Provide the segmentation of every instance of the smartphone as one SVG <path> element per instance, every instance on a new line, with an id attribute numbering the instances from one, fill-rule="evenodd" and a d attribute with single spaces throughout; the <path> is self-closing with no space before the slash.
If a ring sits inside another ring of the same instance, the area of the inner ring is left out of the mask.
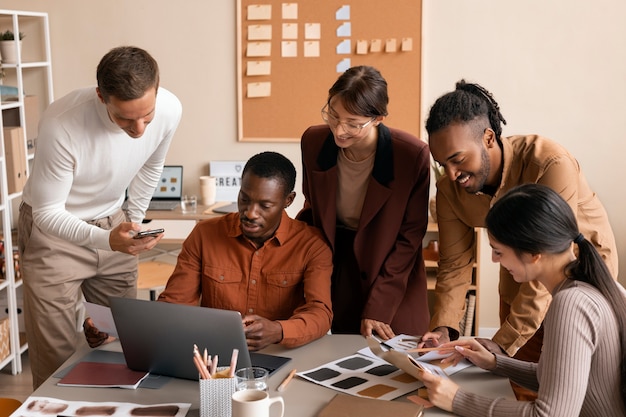
<path id="1" fill-rule="evenodd" d="M 138 232 L 133 238 L 138 239 L 149 236 L 156 236 L 162 234 L 164 231 L 163 227 L 159 229 L 150 230 L 142 231 Z"/>

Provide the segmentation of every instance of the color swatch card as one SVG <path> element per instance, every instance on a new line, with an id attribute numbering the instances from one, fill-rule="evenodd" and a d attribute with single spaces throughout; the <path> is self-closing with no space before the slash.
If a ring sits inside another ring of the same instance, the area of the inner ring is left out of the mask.
<path id="1" fill-rule="evenodd" d="M 361 397 L 385 400 L 391 400 L 413 391 L 423 386 L 421 382 L 400 369 L 379 358 L 369 357 L 359 354 L 342 358 L 313 369 L 296 373 L 301 377 L 307 380 L 347 394 Z"/>

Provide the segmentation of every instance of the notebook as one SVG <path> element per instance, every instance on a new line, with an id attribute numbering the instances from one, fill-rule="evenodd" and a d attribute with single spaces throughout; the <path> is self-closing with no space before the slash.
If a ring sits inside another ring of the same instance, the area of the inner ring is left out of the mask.
<path id="1" fill-rule="evenodd" d="M 233 311 L 128 298 L 110 297 L 111 311 L 127 365 L 130 369 L 186 379 L 198 380 L 198 372 L 193 362 L 193 345 L 196 344 L 203 351 L 205 347 L 210 355 L 218 354 L 219 359 L 218 366 L 229 366 L 233 348 L 239 349 L 237 369 L 252 366 L 260 366 L 272 373 L 291 360 L 291 358 L 248 351 L 240 312 Z"/>
<path id="2" fill-rule="evenodd" d="M 180 203 L 182 197 L 183 175 L 183 166 L 179 165 L 165 165 L 158 184 L 157 185 L 149 205 L 148 210 L 174 210 Z"/>

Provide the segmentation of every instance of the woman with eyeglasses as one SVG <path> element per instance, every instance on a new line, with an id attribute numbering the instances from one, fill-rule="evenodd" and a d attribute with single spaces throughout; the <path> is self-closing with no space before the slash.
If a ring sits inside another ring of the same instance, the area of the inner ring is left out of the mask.
<path id="1" fill-rule="evenodd" d="M 333 333 L 376 335 L 385 340 L 399 334 L 421 335 L 428 330 L 429 318 L 426 277 L 421 247 L 428 221 L 430 159 L 428 146 L 411 134 L 383 125 L 388 103 L 387 83 L 378 70 L 367 66 L 348 68 L 329 90 L 328 99 L 321 112 L 324 124 L 310 127 L 303 134 L 301 144 L 303 167 L 303 193 L 306 200 L 298 218 L 321 229 L 333 250 L 334 260 L 331 293 L 334 317 L 331 329 Z"/>

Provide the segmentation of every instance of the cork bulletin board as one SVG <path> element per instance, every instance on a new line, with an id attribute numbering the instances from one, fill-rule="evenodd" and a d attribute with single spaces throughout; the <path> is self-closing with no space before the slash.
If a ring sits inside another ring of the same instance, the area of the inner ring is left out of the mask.
<path id="1" fill-rule="evenodd" d="M 319 112 L 326 102 L 328 91 L 339 75 L 351 66 L 368 65 L 376 67 L 387 81 L 390 100 L 386 125 L 404 130 L 418 136 L 420 132 L 421 34 L 421 0 L 395 0 L 387 2 L 376 0 L 304 0 L 289 3 L 275 0 L 237 0 L 237 51 L 238 137 L 239 141 L 286 142 L 299 141 L 302 133 L 309 126 L 323 123 Z"/>

